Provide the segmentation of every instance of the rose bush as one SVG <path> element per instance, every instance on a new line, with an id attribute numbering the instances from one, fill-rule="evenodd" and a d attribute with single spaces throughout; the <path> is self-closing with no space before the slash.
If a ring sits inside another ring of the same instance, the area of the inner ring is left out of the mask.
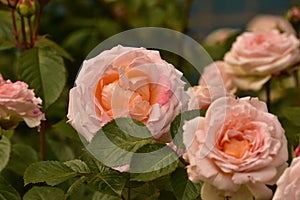
<path id="1" fill-rule="evenodd" d="M 203 73 L 199 81 L 199 85 L 192 87 L 188 88 L 187 92 L 190 97 L 189 104 L 189 109 L 206 109 L 211 103 L 213 101 L 220 97 L 228 95 L 233 94 L 237 89 L 232 80 L 232 75 L 226 72 L 227 64 L 222 61 L 217 61 L 204 68 Z"/>
<path id="2" fill-rule="evenodd" d="M 299 199 L 300 195 L 300 157 L 295 157 L 297 158 L 294 158 L 289 168 L 287 168 L 277 182 L 277 188 L 273 198 L 273 200 L 295 200 Z"/>
<path id="3" fill-rule="evenodd" d="M 235 83 L 240 89 L 253 90 L 259 90 L 265 82 L 266 83 L 270 79 L 273 74 L 276 74 L 290 67 L 294 64 L 298 62 L 300 58 L 299 53 L 299 40 L 293 35 L 289 35 L 285 33 L 282 34 L 275 30 L 267 32 L 246 32 L 239 36 L 232 46 L 231 50 L 225 54 L 224 61 L 230 65 L 229 69 L 229 73 L 233 74 Z"/>
<path id="4" fill-rule="evenodd" d="M 256 98 L 245 97 L 240 99 L 236 99 L 232 97 L 222 97 L 212 103 L 208 109 L 205 117 L 198 117 L 186 122 L 184 126 L 183 140 L 187 150 L 183 157 L 189 164 L 187 168 L 189 179 L 195 182 L 203 181 L 207 184 L 214 186 L 216 188 L 214 194 L 209 194 L 216 196 L 234 196 L 242 187 L 246 187 L 253 195 L 257 199 L 269 199 L 272 195 L 272 191 L 267 188 L 265 184 L 275 184 L 277 178 L 285 168 L 288 157 L 287 147 L 287 143 L 284 131 L 277 117 L 267 111 L 266 104 Z M 202 196 L 207 196 L 206 192 L 212 190 L 203 190 Z"/>
<path id="5" fill-rule="evenodd" d="M 24 120 L 26 124 L 30 127 L 35 127 L 40 125 L 41 120 L 45 120 L 44 113 L 40 110 L 42 101 L 39 97 L 35 97 L 33 90 L 28 89 L 28 85 L 26 83 L 19 81 L 13 83 L 9 80 L 4 80 L 0 73 L 0 123 L 2 128 L 7 129 L 12 129 L 16 127 L 20 121 Z"/>
<path id="6" fill-rule="evenodd" d="M 141 121 L 148 127 L 155 139 L 168 140 L 170 124 L 177 114 L 185 109 L 186 103 L 183 87 L 184 83 L 181 79 L 182 73 L 175 69 L 172 65 L 161 59 L 159 52 L 140 48 L 118 46 L 106 51 L 93 58 L 84 62 L 81 70 L 77 78 L 75 87 L 71 89 L 68 118 L 72 126 L 89 141 L 103 125 L 115 118 L 122 117 L 129 117 Z"/>

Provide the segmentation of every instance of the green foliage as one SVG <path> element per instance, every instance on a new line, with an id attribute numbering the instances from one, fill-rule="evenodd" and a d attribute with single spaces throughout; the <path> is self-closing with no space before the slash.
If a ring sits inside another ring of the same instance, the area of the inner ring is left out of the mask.
<path id="1" fill-rule="evenodd" d="M 23 175 L 26 168 L 31 164 L 38 161 L 38 156 L 36 151 L 31 147 L 27 145 L 21 144 L 16 144 L 12 145 L 11 153 L 8 165 L 7 164 L 7 169 L 11 170 L 13 172 L 22 176 Z"/>
<path id="2" fill-rule="evenodd" d="M 175 170 L 179 162 L 178 157 L 174 151 L 167 146 L 163 144 L 156 143 L 154 144 L 148 144 L 140 148 L 133 156 L 130 164 L 130 168 L 132 172 L 130 179 L 134 181 L 150 181 L 163 176 L 169 174 Z"/>
<path id="3" fill-rule="evenodd" d="M 0 177 L 0 199 L 3 200 L 21 200 L 19 193 L 17 192 L 15 188 L 8 184 L 5 179 L 1 176 Z"/>
<path id="4" fill-rule="evenodd" d="M 43 161 L 35 163 L 34 163 L 29 166 L 26 170 L 24 174 L 24 184 L 26 185 L 30 183 L 36 183 L 45 182 L 49 185 L 53 186 L 63 182 L 73 177 L 77 176 L 78 172 L 73 170 L 66 165 L 66 164 L 56 161 Z"/>
<path id="5" fill-rule="evenodd" d="M 172 175 L 172 179 L 171 181 L 173 188 L 174 193 L 177 199 L 184 200 L 199 199 L 200 191 L 202 184 L 199 183 L 197 184 L 194 183 L 189 180 L 188 177 L 186 170 L 182 168 L 177 168 L 175 172 Z"/>
<path id="6" fill-rule="evenodd" d="M 135 120 L 127 118 L 120 118 L 112 121 L 108 123 L 98 131 L 91 142 L 87 145 L 87 149 L 98 159 L 103 163 L 108 166 L 113 167 L 117 167 L 125 165 L 130 163 L 131 158 L 135 151 L 146 144 L 151 143 L 153 139 L 151 134 L 144 124 Z"/>
<path id="7" fill-rule="evenodd" d="M 54 50 L 51 48 L 48 47 L 44 48 L 33 48 L 29 50 L 24 51 L 21 55 L 18 61 L 18 72 L 20 79 L 28 83 L 30 87 L 35 89 L 35 93 L 43 99 L 43 106 L 45 109 L 56 101 L 60 95 L 65 85 L 66 81 L 66 70 L 65 70 L 63 58 Z"/>
<path id="8" fill-rule="evenodd" d="M 0 140 L 0 172 L 4 169 L 7 164 L 8 163 L 11 150 L 11 144 L 9 140 L 10 139 L 7 139 L 3 134 L 2 137 Z"/>
<path id="9" fill-rule="evenodd" d="M 176 117 L 171 124 L 171 125 L 170 129 L 173 140 L 173 143 L 179 148 L 184 149 L 185 147 L 185 145 L 183 143 L 183 126 L 185 122 L 186 121 L 190 120 L 198 116 L 203 116 L 205 115 L 205 111 L 203 110 L 193 110 L 189 111 L 183 112 L 176 116 Z"/>
<path id="10" fill-rule="evenodd" d="M 60 200 L 64 199 L 64 191 L 61 189 L 53 187 L 46 187 L 48 186 L 38 187 L 36 186 L 31 189 L 24 195 L 23 200 Z"/>
<path id="11" fill-rule="evenodd" d="M 286 107 L 283 111 L 283 115 L 291 122 L 295 125 L 298 126 L 300 126 L 300 107 Z"/>
<path id="12" fill-rule="evenodd" d="M 101 193 L 101 192 L 96 191 L 93 196 L 92 200 L 104 200 L 102 199 L 109 200 L 119 200 L 122 199 L 115 196 L 110 195 Z"/>

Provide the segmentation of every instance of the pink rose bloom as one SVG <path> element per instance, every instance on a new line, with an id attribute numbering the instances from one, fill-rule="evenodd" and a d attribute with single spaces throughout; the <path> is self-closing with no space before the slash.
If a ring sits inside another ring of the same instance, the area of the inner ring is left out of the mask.
<path id="1" fill-rule="evenodd" d="M 77 78 L 75 87 L 71 89 L 68 115 L 69 121 L 73 127 L 89 141 L 91 140 L 98 130 L 108 122 L 119 117 L 129 117 L 143 122 L 151 132 L 155 139 L 166 140 L 170 139 L 169 130 L 170 124 L 177 114 L 181 112 L 185 104 L 184 83 L 181 79 L 182 73 L 175 69 L 174 66 L 161 59 L 158 51 L 154 51 L 143 48 L 124 47 L 120 45 L 109 50 L 105 51 L 91 59 L 84 61 L 82 68 Z"/>
<path id="2" fill-rule="evenodd" d="M 299 157 L 300 155 L 300 145 L 298 145 L 294 152 L 294 156 L 297 157 Z"/>
<path id="3" fill-rule="evenodd" d="M 234 75 L 234 82 L 239 88 L 249 90 L 259 90 L 265 82 L 266 82 L 270 79 L 272 74 L 277 74 L 296 63 L 300 60 L 299 47 L 299 40 L 293 35 L 289 35 L 285 33 L 282 34 L 275 30 L 268 32 L 246 32 L 239 36 L 232 46 L 231 50 L 225 54 L 224 60 L 231 66 L 228 69 L 230 73 Z"/>
<path id="4" fill-rule="evenodd" d="M 273 193 L 265 184 L 274 184 L 286 166 L 286 162 L 288 158 L 287 141 L 282 127 L 276 116 L 268 112 L 265 103 L 255 98 L 248 97 L 237 99 L 230 97 L 221 97 L 212 103 L 208 109 L 205 117 L 198 117 L 186 122 L 184 126 L 183 140 L 186 147 L 186 152 L 183 157 L 189 164 L 187 168 L 189 179 L 194 182 L 203 181 L 215 188 L 213 194 L 206 194 L 211 190 L 202 190 L 202 196 L 215 196 L 215 199 L 226 196 L 231 197 L 236 196 L 241 190 L 247 194 L 247 190 L 257 199 L 270 199 Z"/>
<path id="5" fill-rule="evenodd" d="M 300 198 L 300 157 L 295 157 L 297 158 L 294 158 L 289 168 L 287 168 L 277 182 L 277 188 L 274 195 L 273 200 L 299 200 Z"/>
<path id="6" fill-rule="evenodd" d="M 220 28 L 210 33 L 204 40 L 204 44 L 209 45 L 217 45 L 224 44 L 229 38 L 238 33 L 238 31 L 237 29 L 225 28 Z"/>
<path id="7" fill-rule="evenodd" d="M 234 94 L 237 89 L 232 80 L 231 74 L 227 73 L 226 68 L 228 67 L 226 63 L 222 61 L 217 61 L 204 68 L 204 70 L 200 80 L 199 81 L 199 85 L 189 88 L 187 92 L 190 97 L 189 106 L 189 110 L 196 109 L 207 109 L 211 102 L 223 96 L 228 96 L 226 95 Z"/>
<path id="8" fill-rule="evenodd" d="M 279 30 L 280 32 L 284 32 L 286 33 L 295 35 L 296 34 L 294 29 L 290 23 L 284 17 L 275 15 L 259 15 L 255 17 L 248 23 L 247 28 L 248 31 L 257 32 L 268 32 L 275 29 Z"/>
<path id="9" fill-rule="evenodd" d="M 45 120 L 44 112 L 43 114 L 40 109 L 41 107 L 42 101 L 39 97 L 36 98 L 33 90 L 28 89 L 28 85 L 26 83 L 19 81 L 13 83 L 9 80 L 4 80 L 0 73 L 0 122 L 7 124 L 12 127 L 2 127 L 7 129 L 15 128 L 18 124 L 19 121 L 24 120 L 26 124 L 30 127 L 35 127 L 39 125 L 41 120 Z"/>

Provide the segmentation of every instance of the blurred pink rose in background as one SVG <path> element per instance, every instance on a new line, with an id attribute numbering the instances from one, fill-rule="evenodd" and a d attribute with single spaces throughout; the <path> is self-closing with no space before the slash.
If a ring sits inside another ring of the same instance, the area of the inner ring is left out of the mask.
<path id="1" fill-rule="evenodd" d="M 43 114 L 40 109 L 41 107 L 42 101 L 39 97 L 35 97 L 33 90 L 29 89 L 27 84 L 23 82 L 19 81 L 13 83 L 9 80 L 4 80 L 0 73 L 0 123 L 2 128 L 7 129 L 12 129 L 16 127 L 20 121 L 24 120 L 26 124 L 30 127 L 35 127 L 40 125 L 41 120 L 45 120 L 44 112 Z"/>
<path id="2" fill-rule="evenodd" d="M 212 32 L 204 39 L 203 43 L 206 45 L 218 45 L 223 44 L 231 37 L 239 32 L 239 30 L 238 29 L 226 28 L 221 28 Z"/>
<path id="3" fill-rule="evenodd" d="M 300 198 L 300 157 L 297 157 L 293 159 L 289 168 L 287 168 L 277 182 L 277 188 L 274 195 L 273 200 L 299 200 Z"/>
<path id="4" fill-rule="evenodd" d="M 186 147 L 186 152 L 183 158 L 190 163 L 187 167 L 189 179 L 194 182 L 204 181 L 204 182 L 216 188 L 214 194 L 206 194 L 204 193 L 212 190 L 203 190 L 202 196 L 220 195 L 227 196 L 234 196 L 243 186 L 257 199 L 270 199 L 273 193 L 265 184 L 275 184 L 278 177 L 286 167 L 288 158 L 287 143 L 284 131 L 277 117 L 267 111 L 266 104 L 256 98 L 245 97 L 240 99 L 236 99 L 232 97 L 221 97 L 212 103 L 208 109 L 205 117 L 198 117 L 186 122 L 184 126 L 183 140 Z"/>
<path id="5" fill-rule="evenodd" d="M 284 17 L 275 15 L 269 15 L 265 14 L 267 15 L 258 15 L 251 20 L 247 25 L 247 28 L 245 28 L 249 31 L 256 32 L 268 32 L 272 30 L 276 29 L 281 32 L 285 32 L 286 33 L 295 35 L 296 34 L 294 29 L 290 23 L 290 22 L 285 19 Z"/>
<path id="6" fill-rule="evenodd" d="M 298 157 L 300 156 L 300 145 L 298 145 L 294 152 L 295 155 L 293 156 Z"/>
<path id="7" fill-rule="evenodd" d="M 73 127 L 89 141 L 90 141 L 99 129 L 108 122 L 119 117 L 129 117 L 143 122 L 151 132 L 155 139 L 165 140 L 169 140 L 169 130 L 170 124 L 177 114 L 185 110 L 186 100 L 185 93 L 183 88 L 185 83 L 181 79 L 182 73 L 175 69 L 174 66 L 161 59 L 158 51 L 154 51 L 143 48 L 124 47 L 120 45 L 109 50 L 105 51 L 93 58 L 85 61 L 75 83 L 75 87 L 71 89 L 68 115 L 69 121 Z"/>
<path id="8" fill-rule="evenodd" d="M 246 32 L 239 36 L 232 46 L 231 50 L 225 54 L 224 61 L 230 65 L 228 72 L 232 74 L 234 78 L 234 82 L 240 89 L 251 90 L 259 90 L 262 86 L 265 83 L 270 79 L 272 74 L 277 74 L 300 61 L 299 46 L 299 40 L 293 35 L 289 35 L 285 33 L 282 34 L 275 30 L 268 32 Z"/>
<path id="9" fill-rule="evenodd" d="M 227 95 L 234 94 L 237 88 L 234 84 L 232 78 L 231 74 L 227 73 L 226 68 L 228 67 L 226 63 L 222 61 L 217 61 L 204 68 L 203 73 L 199 81 L 199 85 L 189 88 L 187 92 L 190 97 L 189 104 L 188 106 L 189 110 L 196 109 L 207 109 L 210 104 L 215 100 L 219 98 Z"/>

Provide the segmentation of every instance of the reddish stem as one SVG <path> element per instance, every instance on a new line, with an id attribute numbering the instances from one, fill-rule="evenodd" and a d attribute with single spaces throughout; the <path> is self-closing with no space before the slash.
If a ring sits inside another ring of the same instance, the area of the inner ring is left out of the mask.
<path id="1" fill-rule="evenodd" d="M 26 33 L 25 26 L 24 18 L 25 17 L 21 16 L 21 30 L 23 39 L 24 49 L 27 49 L 28 48 L 27 43 Z"/>
<path id="2" fill-rule="evenodd" d="M 37 39 L 40 26 L 41 22 L 41 19 L 43 11 L 43 6 L 42 4 L 39 10 L 38 16 L 37 17 L 37 21 L 34 32 L 34 41 L 38 40 Z"/>
<path id="3" fill-rule="evenodd" d="M 41 160 L 46 160 L 45 145 L 45 132 L 46 128 L 45 126 L 45 122 L 42 122 L 41 125 L 39 133 L 40 139 L 40 152 Z"/>

